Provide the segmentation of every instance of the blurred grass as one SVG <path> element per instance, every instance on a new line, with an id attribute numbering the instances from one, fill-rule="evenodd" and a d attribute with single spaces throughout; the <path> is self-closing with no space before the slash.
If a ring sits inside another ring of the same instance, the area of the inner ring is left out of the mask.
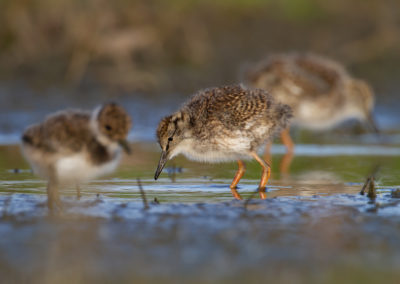
<path id="1" fill-rule="evenodd" d="M 294 1 L 230 0 L 213 1 L 209 0 L 134 1 L 120 0 L 113 1 L 97 0 L 1 0 L 0 5 L 0 80 L 23 80 L 42 87 L 57 85 L 77 86 L 97 84 L 117 90 L 155 92 L 189 92 L 205 86 L 235 82 L 243 62 L 257 60 L 273 51 L 313 51 L 337 58 L 368 77 L 370 69 L 381 67 L 382 73 L 396 75 L 391 72 L 386 73 L 380 64 L 399 62 L 400 34 L 399 22 L 395 12 L 400 10 L 400 2 L 393 0 L 356 0 L 350 1 L 298 0 Z"/>

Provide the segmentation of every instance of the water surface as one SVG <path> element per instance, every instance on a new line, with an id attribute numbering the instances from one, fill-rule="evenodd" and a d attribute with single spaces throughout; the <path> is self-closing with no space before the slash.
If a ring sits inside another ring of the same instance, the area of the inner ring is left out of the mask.
<path id="1" fill-rule="evenodd" d="M 261 172 L 256 162 L 249 162 L 239 190 L 246 201 L 234 201 L 228 187 L 236 169 L 235 163 L 209 165 L 191 162 L 181 156 L 170 162 L 157 182 L 152 178 L 159 156 L 158 146 L 154 143 L 135 143 L 133 155 L 124 159 L 118 173 L 82 186 L 82 199 L 77 199 L 75 189 L 66 187 L 61 190 L 64 210 L 59 216 L 50 216 L 46 206 L 46 183 L 32 174 L 16 146 L 4 146 L 0 147 L 0 262 L 0 274 L 5 281 L 43 283 L 131 282 L 196 283 L 218 282 L 241 283 L 264 279 L 275 282 L 294 283 L 380 282 L 395 283 L 399 279 L 400 251 L 400 201 L 395 191 L 400 188 L 399 171 L 399 149 L 396 145 L 386 146 L 367 145 L 355 146 L 322 146 L 298 145 L 289 173 L 281 174 L 279 170 L 283 150 L 279 145 L 273 148 L 273 173 L 267 189 L 267 200 L 261 200 L 254 194 Z M 366 178 L 373 173 L 376 177 L 377 198 L 373 200 L 358 194 Z M 137 178 L 141 181 L 148 204 L 145 209 Z"/>

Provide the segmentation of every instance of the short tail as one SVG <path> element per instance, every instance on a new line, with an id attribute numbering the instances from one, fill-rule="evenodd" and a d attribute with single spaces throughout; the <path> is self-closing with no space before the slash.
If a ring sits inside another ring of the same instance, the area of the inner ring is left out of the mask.
<path id="1" fill-rule="evenodd" d="M 276 120 L 278 123 L 280 129 L 284 129 L 288 127 L 290 124 L 291 118 L 293 117 L 293 113 L 291 107 L 288 105 L 279 103 L 277 106 L 276 116 Z"/>

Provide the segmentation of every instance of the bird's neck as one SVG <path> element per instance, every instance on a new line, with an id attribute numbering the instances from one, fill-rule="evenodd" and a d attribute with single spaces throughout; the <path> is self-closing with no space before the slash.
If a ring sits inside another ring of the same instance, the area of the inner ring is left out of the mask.
<path id="1" fill-rule="evenodd" d="M 92 113 L 90 119 L 89 127 L 95 138 L 99 143 L 111 152 L 114 152 L 120 150 L 120 147 L 117 142 L 114 141 L 110 139 L 100 131 L 99 123 L 98 118 L 100 110 L 101 112 L 101 107 L 97 107 Z"/>

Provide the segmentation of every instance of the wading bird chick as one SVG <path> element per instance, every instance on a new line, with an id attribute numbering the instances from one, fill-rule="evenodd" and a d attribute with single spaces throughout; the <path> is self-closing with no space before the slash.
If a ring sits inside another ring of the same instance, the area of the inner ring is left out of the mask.
<path id="1" fill-rule="evenodd" d="M 326 130 L 348 119 L 357 119 L 361 121 L 365 121 L 374 132 L 378 131 L 372 115 L 374 104 L 374 93 L 365 81 L 351 77 L 343 66 L 333 60 L 310 54 L 282 54 L 280 55 L 272 55 L 246 72 L 244 80 L 246 85 L 267 90 L 278 101 L 289 105 L 293 111 L 293 116 L 292 124 L 314 130 Z M 283 140 L 289 151 L 292 151 L 293 145 L 287 130 L 283 134 Z"/>
<path id="2" fill-rule="evenodd" d="M 87 181 L 112 172 L 116 169 L 121 157 L 121 148 L 130 154 L 130 149 L 126 139 L 131 126 L 131 119 L 123 108 L 114 103 L 109 103 L 97 108 L 92 112 L 77 110 L 69 110 L 61 111 L 47 117 L 43 123 L 33 125 L 27 128 L 22 137 L 22 148 L 24 155 L 31 165 L 35 173 L 48 180 L 47 190 L 49 208 L 52 209 L 54 204 L 60 206 L 58 191 L 58 185 L 62 183 L 71 183 L 76 184 L 79 196 L 79 183 Z"/>
<path id="3" fill-rule="evenodd" d="M 271 170 L 269 165 L 257 155 L 257 149 L 277 132 L 286 127 L 291 116 L 291 111 L 289 106 L 276 102 L 267 92 L 260 89 L 250 89 L 239 86 L 227 86 L 216 88 L 212 88 L 200 91 L 196 94 L 178 111 L 162 119 L 157 130 L 158 141 L 162 150 L 161 157 L 154 178 L 158 178 L 164 166 L 168 160 L 181 153 L 191 160 L 214 163 L 237 160 L 239 168 L 230 186 L 233 196 L 238 199 L 242 199 L 235 189 L 245 170 L 244 160 L 255 158 L 263 169 L 259 189 L 261 198 L 266 198 L 265 189 Z"/>

